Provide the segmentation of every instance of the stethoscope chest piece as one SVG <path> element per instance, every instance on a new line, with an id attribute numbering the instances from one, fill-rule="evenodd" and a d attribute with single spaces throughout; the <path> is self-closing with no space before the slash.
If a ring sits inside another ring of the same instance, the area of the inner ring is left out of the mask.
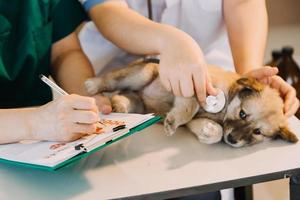
<path id="1" fill-rule="evenodd" d="M 217 113 L 221 111 L 224 108 L 226 101 L 225 95 L 223 91 L 219 89 L 216 90 L 218 90 L 218 94 L 216 96 L 212 96 L 212 95 L 207 96 L 205 104 L 203 108 L 206 112 L 213 113 Z"/>

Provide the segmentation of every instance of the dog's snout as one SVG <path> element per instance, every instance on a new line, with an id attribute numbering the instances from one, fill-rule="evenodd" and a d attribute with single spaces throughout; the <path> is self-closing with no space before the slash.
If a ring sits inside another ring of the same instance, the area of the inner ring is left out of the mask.
<path id="1" fill-rule="evenodd" d="M 236 144 L 237 142 L 230 133 L 227 137 L 228 142 L 232 144 Z"/>

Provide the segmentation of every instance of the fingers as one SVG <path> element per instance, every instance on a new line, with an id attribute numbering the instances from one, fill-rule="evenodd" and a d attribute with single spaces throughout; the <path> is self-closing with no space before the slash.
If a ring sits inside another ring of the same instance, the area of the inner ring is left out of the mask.
<path id="1" fill-rule="evenodd" d="M 160 75 L 159 78 L 160 76 L 160 80 L 165 89 L 170 92 L 172 91 L 171 85 L 169 79 L 165 77 Z"/>
<path id="2" fill-rule="evenodd" d="M 182 96 L 180 85 L 180 80 L 174 77 L 174 78 L 171 79 L 170 82 L 173 94 L 176 96 Z"/>
<path id="3" fill-rule="evenodd" d="M 278 72 L 278 68 L 274 67 L 267 66 L 263 67 L 262 67 L 251 71 L 246 74 L 246 75 L 256 79 L 258 80 L 262 80 L 266 78 L 271 77 L 277 74 Z"/>
<path id="4" fill-rule="evenodd" d="M 267 85 L 269 85 L 271 83 L 271 79 L 270 81 L 271 77 L 267 77 L 265 78 L 259 80 L 259 81 L 264 84 Z"/>
<path id="5" fill-rule="evenodd" d="M 202 78 L 200 73 L 194 73 L 192 77 L 193 79 L 194 86 L 196 95 L 200 104 L 204 104 L 205 103 L 206 95 L 206 88 L 205 83 L 207 82 L 202 79 L 204 78 Z"/>
<path id="6" fill-rule="evenodd" d="M 287 87 L 286 90 L 286 92 L 284 98 L 284 109 L 286 113 L 289 109 L 290 108 L 291 108 L 293 104 L 295 104 L 296 101 L 298 101 L 296 97 L 296 92 L 294 88 L 290 86 L 291 87 Z"/>
<path id="7" fill-rule="evenodd" d="M 289 107 L 285 107 L 285 116 L 288 117 L 289 117 L 295 114 L 297 111 L 299 107 L 299 100 L 297 99 L 295 99 L 291 105 Z"/>
<path id="8" fill-rule="evenodd" d="M 70 120 L 75 123 L 81 123 L 88 124 L 92 124 L 97 122 L 100 121 L 100 118 L 98 114 L 94 112 L 90 111 L 80 110 L 74 110 L 70 115 Z"/>
<path id="9" fill-rule="evenodd" d="M 99 112 L 96 103 L 95 99 L 91 97 L 80 96 L 75 94 L 71 94 L 73 95 L 68 95 L 64 97 L 64 102 L 72 108 L 71 110 L 64 111 L 62 112 L 66 112 L 67 120 L 68 121 L 72 123 L 70 128 L 72 133 L 84 133 L 89 134 L 93 129 L 92 133 L 96 132 L 95 131 L 95 123 L 99 121 L 100 121 Z"/>
<path id="10" fill-rule="evenodd" d="M 192 76 L 193 83 L 194 85 L 194 89 L 198 100 L 201 106 L 202 104 L 202 107 L 205 103 L 207 93 L 213 95 L 217 95 L 217 92 L 212 85 L 211 82 L 210 76 L 209 76 L 207 71 L 207 67 L 205 63 L 201 63 L 197 68 L 194 68 Z"/>
<path id="11" fill-rule="evenodd" d="M 284 81 L 281 77 L 277 76 L 273 76 L 271 79 L 271 87 L 278 90 L 284 101 L 284 112 L 287 117 L 288 117 L 295 114 L 299 106 L 299 101 L 296 96 L 296 90 L 290 85 Z"/>
<path id="12" fill-rule="evenodd" d="M 281 77 L 277 76 L 273 76 L 271 79 L 270 87 L 271 85 L 271 87 L 276 89 L 281 93 L 279 94 L 283 97 L 286 97 L 289 92 L 292 96 L 296 97 L 296 92 L 292 90 L 294 90 L 292 86 L 291 86 L 282 79 Z"/>
<path id="13" fill-rule="evenodd" d="M 65 95 L 58 99 L 42 106 L 38 109 L 39 114 L 36 121 L 44 122 L 46 118 L 47 123 L 36 123 L 43 125 L 37 128 L 39 133 L 36 137 L 41 140 L 56 141 L 72 141 L 81 137 L 88 134 L 96 133 L 96 126 L 99 119 L 98 109 L 93 98 L 89 97 L 85 97 L 77 95 Z"/>
<path id="14" fill-rule="evenodd" d="M 72 107 L 73 108 L 79 110 L 93 110 L 98 111 L 98 109 L 96 105 L 95 99 L 90 97 L 80 96 L 75 94 L 71 94 L 71 95 L 66 96 L 66 98 L 70 98 L 70 104 Z"/>
<path id="15" fill-rule="evenodd" d="M 188 75 L 190 76 L 183 77 L 180 81 L 180 87 L 181 91 L 180 91 L 183 96 L 186 97 L 192 97 L 194 94 L 193 83 L 192 79 L 192 75 Z"/>
<path id="16" fill-rule="evenodd" d="M 73 124 L 73 126 L 72 126 L 70 131 L 74 134 L 92 134 L 96 132 L 96 125 L 94 124 Z"/>
<path id="17" fill-rule="evenodd" d="M 206 82 L 206 86 L 207 94 L 210 95 L 216 96 L 217 94 L 217 90 L 213 87 L 210 76 L 207 74 Z"/>
<path id="18" fill-rule="evenodd" d="M 190 97 L 194 95 L 193 83 L 192 79 L 192 75 L 185 75 L 179 78 L 173 77 L 170 78 L 172 79 L 162 78 L 160 79 L 162 83 L 166 90 L 171 91 L 175 96 L 179 96 Z M 161 75 L 160 77 L 162 77 Z"/>

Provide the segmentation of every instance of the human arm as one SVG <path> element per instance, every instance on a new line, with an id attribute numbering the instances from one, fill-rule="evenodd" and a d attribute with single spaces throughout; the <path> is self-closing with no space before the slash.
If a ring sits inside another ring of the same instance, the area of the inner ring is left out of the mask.
<path id="1" fill-rule="evenodd" d="M 267 36 L 267 27 L 268 21 L 266 8 L 264 0 L 224 0 L 224 5 L 223 7 L 225 20 L 228 32 L 229 40 L 233 57 L 235 68 L 238 74 L 244 74 L 252 70 L 263 66 L 264 53 L 265 51 Z"/>
<path id="2" fill-rule="evenodd" d="M 51 57 L 51 75 L 58 85 L 59 85 L 69 93 L 75 93 L 81 95 L 87 95 L 84 86 L 84 81 L 89 78 L 94 76 L 93 70 L 89 62 L 86 57 L 82 51 L 76 34 L 72 33 L 65 38 L 53 44 L 52 48 Z"/>
<path id="3" fill-rule="evenodd" d="M 89 11 L 90 16 L 100 31 L 106 38 L 114 43 L 121 48 L 133 54 L 150 55 L 160 55 L 160 62 L 159 71 L 160 79 L 165 88 L 170 91 L 172 90 L 175 95 L 182 95 L 188 97 L 193 96 L 195 91 L 200 103 L 205 100 L 206 93 L 215 95 L 215 91 L 211 84 L 208 76 L 206 64 L 201 50 L 197 43 L 187 34 L 171 26 L 162 24 L 156 23 L 140 15 L 127 7 L 126 5 L 119 2 L 107 2 L 92 7 Z"/>
<path id="4" fill-rule="evenodd" d="M 0 125 L 1 129 L 0 140 L 0 144 L 16 142 L 22 140 L 41 140 L 64 141 L 68 141 L 76 139 L 86 134 L 94 133 L 96 129 L 95 122 L 99 121 L 98 109 L 93 98 L 74 95 L 67 95 L 40 107 L 11 109 L 0 109 Z M 84 80 L 84 75 L 89 76 L 93 74 L 86 64 L 84 58 L 80 58 L 80 49 L 72 48 L 72 34 L 54 43 L 52 50 L 52 63 L 55 68 L 55 73 L 60 77 L 71 75 L 72 78 L 67 81 L 62 80 L 61 82 L 69 92 L 75 92 L 83 94 L 82 84 Z M 83 69 L 79 69 L 76 71 L 83 74 L 83 79 L 80 79 L 81 74 L 74 74 L 79 77 L 73 77 L 69 67 L 72 63 L 69 59 L 78 59 L 80 67 L 86 67 Z M 73 80 L 75 84 L 71 84 Z"/>
<path id="5" fill-rule="evenodd" d="M 94 99 L 92 98 L 75 95 L 67 95 L 49 103 L 39 107 L 10 109 L 0 109 L 0 126 L 1 130 L 0 139 L 0 144 L 17 142 L 23 140 L 36 140 L 57 141 L 68 142 L 79 138 L 86 134 L 96 133 L 96 127 L 95 122 L 99 121 L 99 117 L 95 111 L 97 108 Z M 93 110 L 93 113 L 88 111 Z"/>
<path id="6" fill-rule="evenodd" d="M 52 59 L 51 57 L 52 65 L 52 76 L 56 82 L 70 94 L 74 93 L 86 96 L 88 95 L 85 89 L 84 84 L 85 80 L 89 78 L 94 76 L 94 72 L 92 68 L 90 63 L 87 58 L 84 54 L 80 46 L 77 35 L 75 32 L 69 35 L 61 41 L 55 43 L 52 48 Z M 110 101 L 106 98 L 99 95 L 94 96 L 97 105 L 101 112 L 106 113 L 111 113 L 111 108 Z"/>
<path id="7" fill-rule="evenodd" d="M 0 140 L 0 144 L 16 142 L 22 140 L 29 139 L 33 139 L 34 137 L 31 131 L 31 127 L 29 119 L 35 109 L 36 108 L 26 108 L 22 109 L 0 109 L 0 125 L 1 129 Z"/>
<path id="8" fill-rule="evenodd" d="M 275 74 L 279 71 L 275 68 L 262 68 L 267 36 L 267 26 L 268 22 L 265 1 L 263 0 L 224 0 L 224 13 L 229 39 L 236 71 L 241 74 L 247 74 L 255 78 L 268 84 L 279 91 L 284 101 L 284 111 L 287 117 L 295 114 L 299 106 L 299 102 L 296 96 L 295 89 Z"/>

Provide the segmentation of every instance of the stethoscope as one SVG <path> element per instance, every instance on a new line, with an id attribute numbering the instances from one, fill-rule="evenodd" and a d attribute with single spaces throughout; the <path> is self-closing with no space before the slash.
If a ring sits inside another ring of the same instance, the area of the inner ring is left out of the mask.
<path id="1" fill-rule="evenodd" d="M 205 106 L 204 104 L 203 108 L 206 112 L 213 113 L 217 113 L 221 111 L 222 111 L 225 106 L 226 102 L 226 98 L 224 93 L 222 90 L 218 89 L 218 95 L 216 96 L 207 96 L 206 99 Z M 148 19 L 153 20 L 153 13 L 152 6 L 152 2 L 151 0 L 147 0 L 148 15 Z M 159 63 L 159 60 L 150 56 L 151 57 L 146 56 L 144 59 L 145 62 L 152 62 Z"/>
<path id="2" fill-rule="evenodd" d="M 152 3 L 152 1 L 151 0 L 147 0 L 148 15 L 148 18 L 151 20 L 153 20 Z"/>
<path id="3" fill-rule="evenodd" d="M 144 55 L 143 62 L 148 63 L 155 63 L 159 64 L 159 58 L 158 60 L 157 56 L 147 55 L 145 57 Z M 152 1 L 151 0 L 147 0 L 148 15 L 148 19 L 153 20 L 152 4 Z"/>

